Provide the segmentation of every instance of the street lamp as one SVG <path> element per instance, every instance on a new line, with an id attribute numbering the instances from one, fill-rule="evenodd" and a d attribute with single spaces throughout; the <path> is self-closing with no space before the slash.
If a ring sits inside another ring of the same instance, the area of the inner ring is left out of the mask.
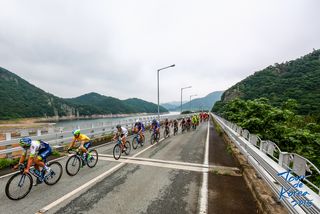
<path id="1" fill-rule="evenodd" d="M 192 111 L 191 106 L 191 98 L 195 96 L 197 96 L 197 94 L 193 94 L 195 95 L 190 95 L 190 102 L 189 100 L 190 111 Z"/>
<path id="2" fill-rule="evenodd" d="M 184 89 L 187 89 L 192 87 L 193 86 L 189 86 L 187 87 L 181 88 L 181 110 L 180 115 L 182 112 L 182 94 Z"/>
<path id="3" fill-rule="evenodd" d="M 160 71 L 168 68 L 176 66 L 174 65 L 176 64 L 172 64 L 172 65 L 158 69 L 157 72 L 157 85 L 158 99 L 158 119 L 160 122 L 160 118 L 159 103 L 159 73 Z"/>

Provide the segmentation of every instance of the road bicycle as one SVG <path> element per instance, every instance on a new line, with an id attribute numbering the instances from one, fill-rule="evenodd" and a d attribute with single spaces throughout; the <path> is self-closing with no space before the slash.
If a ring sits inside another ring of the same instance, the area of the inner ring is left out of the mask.
<path id="1" fill-rule="evenodd" d="M 131 150 L 131 146 L 129 141 L 126 141 L 125 145 L 122 144 L 121 137 L 118 137 L 118 140 L 116 144 L 113 149 L 113 156 L 115 160 L 117 160 L 122 156 L 120 155 L 124 152 L 127 155 L 129 155 Z"/>
<path id="2" fill-rule="evenodd" d="M 177 135 L 178 133 L 178 126 L 174 126 L 174 135 Z"/>
<path id="3" fill-rule="evenodd" d="M 84 157 L 84 153 L 78 149 L 74 149 L 76 150 L 69 150 L 68 153 L 71 154 L 72 154 L 68 159 L 66 163 L 66 171 L 69 176 L 75 176 L 83 166 L 87 165 L 90 168 L 94 168 L 98 161 L 98 152 L 94 149 L 92 149 L 88 150 L 87 155 L 87 157 Z"/>
<path id="4" fill-rule="evenodd" d="M 164 138 L 166 138 L 170 137 L 170 130 L 169 126 L 165 126 L 164 133 Z"/>
<path id="5" fill-rule="evenodd" d="M 53 185 L 57 183 L 60 179 L 62 175 L 63 171 L 62 166 L 59 162 L 55 161 L 46 163 L 45 161 L 46 166 L 50 167 L 51 170 L 47 172 L 44 168 L 40 171 L 33 167 L 29 169 L 29 173 L 23 173 L 26 167 L 26 163 L 19 164 L 18 169 L 20 171 L 13 175 L 8 181 L 5 188 L 5 192 L 7 197 L 12 200 L 18 200 L 22 199 L 28 195 L 31 190 L 33 186 L 33 179 L 31 175 L 35 176 L 37 180 L 37 185 L 43 182 L 49 185 Z"/>
<path id="6" fill-rule="evenodd" d="M 145 141 L 145 137 L 144 136 L 142 140 L 139 133 L 136 133 L 134 137 L 133 136 L 132 145 L 133 149 L 137 149 L 137 148 L 140 143 L 141 148 L 143 146 Z"/>
<path id="7" fill-rule="evenodd" d="M 182 124 L 181 132 L 184 133 L 186 130 L 186 124 Z"/>
<path id="8" fill-rule="evenodd" d="M 151 129 L 150 131 L 152 132 L 150 141 L 151 143 L 151 145 L 155 143 L 156 141 L 158 144 L 160 137 L 160 133 L 157 133 L 156 129 Z"/>
<path id="9" fill-rule="evenodd" d="M 191 127 L 191 124 L 189 123 L 187 123 L 186 128 L 187 132 L 189 132 Z"/>

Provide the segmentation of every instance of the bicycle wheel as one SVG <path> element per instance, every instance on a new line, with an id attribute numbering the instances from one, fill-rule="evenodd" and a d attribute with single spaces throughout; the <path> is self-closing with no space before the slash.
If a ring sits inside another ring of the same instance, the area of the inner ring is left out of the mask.
<path id="1" fill-rule="evenodd" d="M 113 156 L 115 160 L 118 160 L 121 156 L 121 152 L 122 154 L 121 148 L 119 144 L 116 144 L 113 149 Z"/>
<path id="2" fill-rule="evenodd" d="M 81 163 L 81 162 L 80 158 L 76 155 L 73 155 L 67 160 L 66 165 L 66 171 L 69 176 L 73 176 L 77 174 L 80 169 Z"/>
<path id="3" fill-rule="evenodd" d="M 33 180 L 31 175 L 29 173 L 25 174 L 23 174 L 19 172 L 19 173 L 14 174 L 8 181 L 5 188 L 5 192 L 7 197 L 12 200 L 19 200 L 25 197 L 31 190 L 33 184 Z"/>
<path id="4" fill-rule="evenodd" d="M 139 143 L 138 141 L 138 137 L 134 137 L 132 141 L 132 145 L 133 149 L 136 149 L 138 147 L 138 143 Z"/>
<path id="5" fill-rule="evenodd" d="M 92 150 L 91 150 L 88 152 L 92 155 L 91 156 L 90 160 L 87 160 L 87 164 L 89 168 L 92 168 L 97 164 L 98 160 L 98 152 L 94 149 Z"/>
<path id="6" fill-rule="evenodd" d="M 62 175 L 63 171 L 62 165 L 59 162 L 55 161 L 54 162 L 50 162 L 47 166 L 51 168 L 51 172 L 48 172 L 51 174 L 45 174 L 44 177 L 45 178 L 44 181 L 47 185 L 53 185 L 57 183 L 60 179 Z"/>
<path id="7" fill-rule="evenodd" d="M 156 140 L 154 136 L 154 132 L 151 136 L 151 137 L 150 141 L 151 145 L 155 143 Z"/>
<path id="8" fill-rule="evenodd" d="M 126 147 L 125 154 L 128 155 L 130 154 L 131 149 L 131 145 L 129 141 L 126 141 L 125 146 Z"/>

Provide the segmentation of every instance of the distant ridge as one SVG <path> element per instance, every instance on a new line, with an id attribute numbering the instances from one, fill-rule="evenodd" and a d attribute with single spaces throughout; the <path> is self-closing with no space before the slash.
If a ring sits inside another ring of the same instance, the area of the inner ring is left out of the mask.
<path id="1" fill-rule="evenodd" d="M 5 69 L 0 67 L 0 120 L 20 118 L 39 117 L 64 116 L 73 116 L 113 114 L 147 113 L 153 113 L 157 112 L 157 105 L 140 99 L 135 98 L 124 100 L 123 101 L 116 98 L 101 95 L 93 92 L 93 93 L 86 94 L 75 98 L 66 99 L 60 98 L 44 91 L 41 89 L 31 84 L 15 74 Z M 168 110 L 162 107 L 160 109 L 161 112 L 167 112 Z"/>

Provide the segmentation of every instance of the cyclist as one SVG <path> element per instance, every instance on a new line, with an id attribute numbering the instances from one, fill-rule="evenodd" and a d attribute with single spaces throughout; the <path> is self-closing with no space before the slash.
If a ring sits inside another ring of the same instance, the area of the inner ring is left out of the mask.
<path id="1" fill-rule="evenodd" d="M 175 120 L 174 118 L 173 123 L 174 131 L 175 129 L 177 133 L 178 131 L 178 122 L 176 118 Z"/>
<path id="2" fill-rule="evenodd" d="M 26 168 L 24 169 L 24 173 L 29 173 L 29 169 L 34 162 L 34 167 L 40 172 L 40 167 L 44 168 L 47 172 L 51 172 L 51 171 L 50 167 L 46 166 L 44 162 L 45 162 L 47 157 L 52 153 L 52 150 L 49 144 L 41 140 L 32 140 L 28 137 L 25 137 L 21 139 L 20 138 L 19 145 L 23 148 L 24 152 L 22 156 L 21 156 L 18 164 L 14 166 L 14 169 L 17 169 L 19 165 L 20 164 L 24 164 L 23 163 L 27 154 L 28 149 L 30 149 L 30 153 Z M 37 179 L 37 183 L 41 182 L 41 181 Z"/>
<path id="3" fill-rule="evenodd" d="M 83 152 L 83 155 L 85 159 L 89 159 L 91 158 L 91 154 L 87 152 L 87 151 L 91 145 L 91 142 L 89 137 L 85 135 L 80 133 L 80 129 L 77 129 L 72 132 L 74 137 L 68 148 L 68 152 L 69 151 L 73 148 L 75 143 L 78 142 L 80 142 L 80 145 L 78 149 Z"/>
<path id="4" fill-rule="evenodd" d="M 119 123 L 116 127 L 117 130 L 115 136 L 114 135 L 113 140 L 115 140 L 119 137 L 121 138 L 122 146 L 122 147 L 125 152 L 126 148 L 125 143 L 126 143 L 126 139 L 128 135 L 128 130 L 120 125 Z"/>
<path id="5" fill-rule="evenodd" d="M 142 122 L 139 121 L 139 119 L 137 119 L 135 124 L 134 127 L 134 131 L 138 133 L 139 133 L 140 137 L 140 138 L 142 141 L 143 143 L 144 139 L 144 136 L 145 128 Z"/>
<path id="6" fill-rule="evenodd" d="M 194 127 L 195 129 L 198 124 L 198 119 L 196 115 L 193 115 L 191 120 L 192 120 L 193 129 Z"/>
<path id="7" fill-rule="evenodd" d="M 191 126 L 191 120 L 189 116 L 186 121 L 187 128 L 188 130 Z"/>
<path id="8" fill-rule="evenodd" d="M 169 127 L 170 123 L 168 119 L 169 118 L 166 118 L 164 123 L 165 125 L 165 129 L 167 132 L 168 134 L 170 131 Z"/>
<path id="9" fill-rule="evenodd" d="M 153 119 L 152 124 L 152 130 L 158 134 L 160 133 L 160 126 L 159 122 L 155 119 Z"/>
<path id="10" fill-rule="evenodd" d="M 183 116 L 181 123 L 182 130 L 185 130 L 186 122 L 185 118 Z"/>
<path id="11" fill-rule="evenodd" d="M 172 125 L 173 123 L 173 127 L 178 127 L 178 120 L 176 119 L 174 119 Z"/>

